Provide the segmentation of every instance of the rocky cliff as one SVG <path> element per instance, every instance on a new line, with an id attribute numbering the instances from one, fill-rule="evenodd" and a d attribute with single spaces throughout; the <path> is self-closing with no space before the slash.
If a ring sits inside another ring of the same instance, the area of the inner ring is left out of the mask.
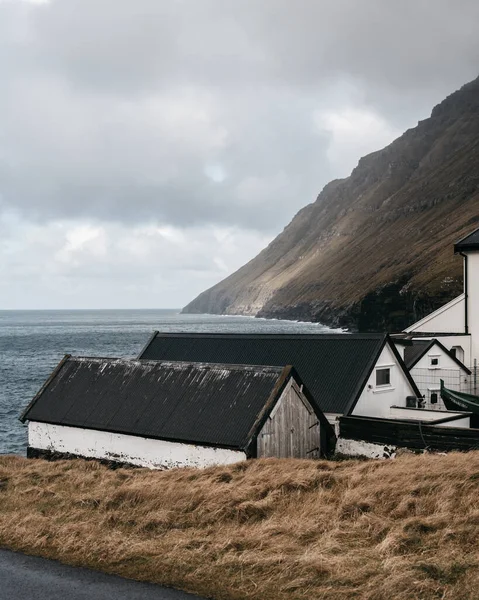
<path id="1" fill-rule="evenodd" d="M 327 184 L 315 201 L 301 210 L 279 236 L 256 257 L 230 276 L 196 298 L 183 311 L 189 313 L 240 314 L 316 321 L 357 330 L 399 330 L 441 305 L 462 291 L 462 260 L 453 255 L 453 242 L 479 225 L 479 78 L 451 95 L 433 109 L 431 117 L 419 123 L 388 146 L 361 159 L 349 177 Z"/>

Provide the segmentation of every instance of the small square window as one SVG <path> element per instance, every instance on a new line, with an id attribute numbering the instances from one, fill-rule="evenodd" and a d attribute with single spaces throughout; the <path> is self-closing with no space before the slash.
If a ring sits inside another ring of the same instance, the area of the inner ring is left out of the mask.
<path id="1" fill-rule="evenodd" d="M 377 369 L 376 372 L 376 385 L 377 387 L 382 386 L 387 386 L 391 384 L 390 369 L 388 368 L 385 368 L 381 369 Z"/>
<path id="2" fill-rule="evenodd" d="M 438 366 L 439 364 L 439 358 L 431 358 L 431 366 Z"/>

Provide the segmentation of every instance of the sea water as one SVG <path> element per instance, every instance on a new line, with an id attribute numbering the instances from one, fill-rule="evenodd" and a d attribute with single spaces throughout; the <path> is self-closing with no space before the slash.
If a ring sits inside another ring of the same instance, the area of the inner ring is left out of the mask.
<path id="1" fill-rule="evenodd" d="M 34 396 L 61 358 L 66 354 L 101 357 L 137 357 L 153 331 L 174 332 L 303 333 L 326 333 L 332 331 L 320 324 L 229 316 L 199 315 L 182 315 L 179 310 L 98 310 L 0 311 L 0 453 L 26 454 L 26 425 L 22 425 L 18 419 L 21 412 Z"/>

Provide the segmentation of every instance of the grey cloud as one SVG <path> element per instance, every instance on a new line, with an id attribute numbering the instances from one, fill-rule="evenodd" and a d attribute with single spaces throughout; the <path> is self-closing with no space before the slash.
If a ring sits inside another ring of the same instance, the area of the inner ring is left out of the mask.
<path id="1" fill-rule="evenodd" d="M 342 168 L 328 159 L 332 133 L 315 127 L 314 116 L 318 111 L 357 107 L 376 114 L 390 124 L 391 132 L 413 125 L 443 96 L 477 74 L 479 40 L 476 30 L 479 6 L 475 0 L 405 0 L 399 3 L 380 0 L 296 0 L 137 0 L 55 0 L 49 3 L 0 2 L 0 194 L 4 206 L 15 209 L 25 218 L 39 221 L 84 218 L 131 223 L 155 221 L 188 227 L 211 223 L 275 232 L 285 225 L 295 212 L 312 199 L 330 178 L 347 173 L 349 157 Z M 207 175 L 215 170 L 223 174 L 218 182 Z"/>
<path id="2" fill-rule="evenodd" d="M 477 32 L 479 5 L 475 0 L 225 0 L 58 0 L 42 3 L 19 0 L 0 0 L 0 308 L 148 306 L 180 306 L 254 256 L 332 178 L 347 175 L 360 155 L 376 149 L 429 113 L 432 105 L 477 74 L 479 47 Z"/>

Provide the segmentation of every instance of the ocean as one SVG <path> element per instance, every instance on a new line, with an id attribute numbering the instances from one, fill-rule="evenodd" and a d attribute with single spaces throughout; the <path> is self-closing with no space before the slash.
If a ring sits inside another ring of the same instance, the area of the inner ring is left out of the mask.
<path id="1" fill-rule="evenodd" d="M 18 416 L 39 389 L 61 358 L 66 354 L 103 357 L 136 357 L 154 330 L 169 332 L 209 332 L 320 333 L 332 332 L 322 324 L 260 319 L 244 317 L 206 315 L 182 315 L 179 310 L 53 310 L 31 311 L 0 311 L 0 453 L 26 454 L 26 426 L 18 422 Z"/>

